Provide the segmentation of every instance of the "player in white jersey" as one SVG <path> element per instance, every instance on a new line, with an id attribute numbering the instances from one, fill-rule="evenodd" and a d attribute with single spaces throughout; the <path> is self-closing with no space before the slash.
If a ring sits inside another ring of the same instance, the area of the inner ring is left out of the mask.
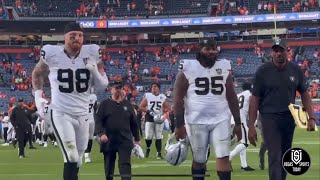
<path id="1" fill-rule="evenodd" d="M 50 98 L 48 98 L 47 103 L 44 104 L 43 109 L 43 118 L 44 120 L 42 121 L 43 143 L 43 147 L 45 147 L 45 149 L 48 145 L 48 138 L 49 136 L 51 140 L 53 145 L 56 146 L 57 146 L 56 138 L 54 134 L 53 128 L 51 122 L 51 113 L 50 102 Z"/>
<path id="2" fill-rule="evenodd" d="M 246 82 L 242 84 L 242 88 L 243 92 L 240 93 L 236 96 L 238 96 L 239 104 L 240 111 L 242 136 L 241 143 L 236 146 L 230 153 L 229 157 L 230 161 L 238 154 L 240 153 L 241 169 L 245 171 L 252 171 L 256 170 L 247 165 L 246 153 L 246 149 L 249 145 L 248 136 L 248 128 L 247 124 L 249 109 L 249 105 L 251 94 L 250 90 L 252 85 L 251 83 Z M 231 122 L 231 124 L 234 124 L 234 121 L 232 117 Z"/>
<path id="3" fill-rule="evenodd" d="M 85 163 L 90 163 L 92 162 L 90 156 L 91 151 L 92 149 L 92 145 L 94 137 L 95 123 L 94 116 L 95 118 L 95 113 L 97 109 L 97 97 L 95 93 L 94 95 L 94 90 L 91 90 L 91 94 L 89 96 L 89 110 L 88 108 L 89 116 L 89 121 L 88 119 L 89 125 L 89 139 L 88 143 L 87 148 L 85 151 Z"/>
<path id="4" fill-rule="evenodd" d="M 32 82 L 35 93 L 35 101 L 37 108 L 39 105 L 39 99 L 41 98 L 44 79 L 48 77 L 50 82 L 51 90 L 51 107 L 52 109 L 50 113 L 52 125 L 64 158 L 64 168 L 63 176 L 64 180 L 74 180 L 78 179 L 78 173 L 82 157 L 87 146 L 89 136 L 88 111 L 90 89 L 93 85 L 98 89 L 106 89 L 108 84 L 108 79 L 104 71 L 103 64 L 101 60 L 101 51 L 99 45 L 83 45 L 84 38 L 83 31 L 79 24 L 73 22 L 67 24 L 64 31 L 64 36 L 65 42 L 64 46 L 56 45 L 44 45 L 41 51 L 41 57 L 32 74 Z"/>
<path id="5" fill-rule="evenodd" d="M 192 168 L 193 180 L 203 180 L 205 173 L 208 146 L 213 143 L 216 159 L 216 169 L 220 180 L 231 180 L 231 165 L 229 160 L 230 136 L 231 131 L 230 122 L 230 110 L 236 122 L 234 132 L 240 140 L 241 138 L 241 127 L 240 114 L 237 96 L 234 89 L 231 72 L 231 66 L 229 61 L 224 59 L 218 60 L 217 42 L 213 39 L 205 39 L 201 41 L 199 53 L 196 60 L 181 60 L 179 67 L 180 71 L 177 76 L 174 87 L 174 112 L 176 123 L 175 133 L 177 139 L 183 139 L 187 136 L 190 141 L 193 159 Z"/>
<path id="6" fill-rule="evenodd" d="M 145 116 L 145 130 L 146 152 L 146 156 L 148 159 L 150 152 L 150 147 L 152 143 L 152 139 L 154 136 L 156 140 L 155 144 L 157 151 L 157 159 L 163 159 L 162 154 L 161 156 L 162 138 L 162 133 L 164 124 L 163 123 L 158 123 L 154 121 L 154 116 L 161 116 L 165 113 L 169 111 L 170 111 L 170 106 L 166 100 L 166 96 L 164 94 L 160 94 L 160 84 L 154 82 L 151 86 L 151 93 L 146 93 L 144 97 L 139 106 L 140 111 L 146 113 Z"/>

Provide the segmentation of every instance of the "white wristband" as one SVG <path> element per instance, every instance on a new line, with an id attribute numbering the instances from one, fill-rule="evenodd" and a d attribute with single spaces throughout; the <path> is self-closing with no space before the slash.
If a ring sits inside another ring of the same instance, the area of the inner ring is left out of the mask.
<path id="1" fill-rule="evenodd" d="M 43 90 L 37 90 L 33 93 L 35 94 L 35 99 L 39 99 L 42 98 Z"/>

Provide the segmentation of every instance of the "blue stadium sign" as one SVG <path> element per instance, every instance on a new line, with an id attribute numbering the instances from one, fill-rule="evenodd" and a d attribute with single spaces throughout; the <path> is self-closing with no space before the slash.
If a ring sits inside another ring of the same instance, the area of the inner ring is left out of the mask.
<path id="1" fill-rule="evenodd" d="M 213 17 L 207 17 L 185 18 L 179 18 L 157 19 L 150 19 L 128 20 L 110 20 L 106 21 L 106 28 L 125 28 L 148 27 L 158 27 L 183 26 L 204 25 L 227 24 L 253 23 L 260 23 L 278 21 L 291 21 L 314 20 L 320 20 L 320 12 L 318 11 L 316 12 L 290 13 L 281 13 L 274 16 L 274 14 L 251 15 L 243 16 L 235 16 Z M 80 22 L 84 28 L 97 28 L 97 21 L 89 21 L 85 20 Z"/>

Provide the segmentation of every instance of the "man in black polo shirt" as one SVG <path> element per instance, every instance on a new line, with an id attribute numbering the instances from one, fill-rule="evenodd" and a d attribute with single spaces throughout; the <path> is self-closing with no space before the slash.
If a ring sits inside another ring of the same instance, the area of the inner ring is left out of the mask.
<path id="1" fill-rule="evenodd" d="M 305 81 L 305 77 L 299 66 L 287 60 L 287 52 L 285 43 L 281 39 L 276 39 L 272 47 L 272 61 L 264 64 L 257 71 L 255 75 L 254 85 L 252 95 L 250 102 L 249 115 L 249 134 L 248 134 L 250 143 L 256 146 L 257 136 L 254 124 L 257 118 L 257 111 L 259 109 L 262 126 L 262 131 L 268 151 L 269 169 L 269 180 L 286 180 L 286 173 L 281 164 L 282 156 L 287 150 L 291 148 L 295 126 L 295 122 L 289 110 L 288 105 L 291 103 L 295 104 L 296 91 L 300 92 L 303 105 L 309 116 L 307 131 L 314 131 L 315 125 L 314 113 L 311 104 L 311 99 L 307 91 L 307 87 Z"/>
<path id="2" fill-rule="evenodd" d="M 21 98 L 19 98 L 17 106 L 14 108 L 11 114 L 10 119 L 12 124 L 15 129 L 19 145 L 19 157 L 21 158 L 25 158 L 25 154 L 24 149 L 28 141 L 32 136 L 31 122 L 32 118 L 31 113 L 28 109 L 23 106 L 23 99 Z M 30 146 L 30 149 L 33 149 L 33 146 Z"/>
<path id="3" fill-rule="evenodd" d="M 101 146 L 101 151 L 104 155 L 104 163 L 106 180 L 113 180 L 114 171 L 116 156 L 118 152 L 119 160 L 118 164 L 120 174 L 122 180 L 131 180 L 131 152 L 135 144 L 140 144 L 140 141 L 138 125 L 136 115 L 132 105 L 128 100 L 124 99 L 123 92 L 123 84 L 120 82 L 113 82 L 115 83 L 110 83 L 112 96 L 102 101 L 97 111 L 96 126 L 96 132 L 100 138 Z"/>

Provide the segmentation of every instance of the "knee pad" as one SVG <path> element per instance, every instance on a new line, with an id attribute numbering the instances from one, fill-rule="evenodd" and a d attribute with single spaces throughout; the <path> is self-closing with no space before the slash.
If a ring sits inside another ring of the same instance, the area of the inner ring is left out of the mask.
<path id="1" fill-rule="evenodd" d="M 67 153 L 67 157 L 69 159 L 66 159 L 66 157 L 65 158 L 67 162 L 68 161 L 70 162 L 74 162 L 78 163 L 79 159 L 79 154 L 77 149 L 76 144 L 75 142 L 66 142 L 64 143 L 65 147 L 61 147 L 65 149 L 66 153 Z M 66 155 L 64 155 L 65 157 Z"/>

